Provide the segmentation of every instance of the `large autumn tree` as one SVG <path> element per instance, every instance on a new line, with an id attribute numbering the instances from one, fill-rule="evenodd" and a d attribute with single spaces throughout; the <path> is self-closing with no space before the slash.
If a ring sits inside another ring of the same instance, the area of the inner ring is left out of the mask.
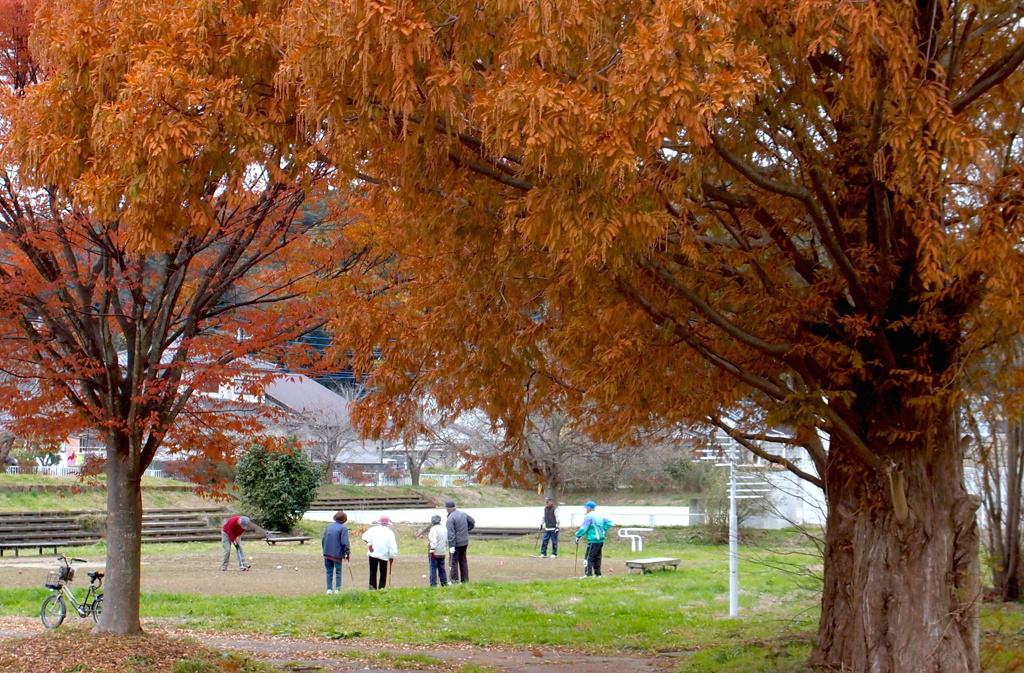
<path id="1" fill-rule="evenodd" d="M 292 114 L 271 85 L 279 52 L 261 13 L 214 3 L 195 10 L 169 2 L 105 7 L 82 2 L 42 7 L 37 15 L 31 53 L 20 52 L 12 70 L 32 77 L 6 77 L 0 114 L 0 330 L 5 372 L 0 402 L 25 436 L 62 438 L 88 427 L 100 433 L 106 445 L 107 543 L 105 609 L 97 629 L 118 634 L 139 633 L 142 475 L 160 448 L 168 445 L 194 457 L 228 461 L 257 425 L 243 424 L 202 395 L 226 384 L 253 394 L 273 371 L 250 357 L 274 355 L 273 349 L 323 322 L 313 298 L 320 281 L 358 261 L 360 252 L 340 243 L 348 218 L 335 206 L 338 197 L 321 191 L 330 169 L 306 151 Z"/>
<path id="2" fill-rule="evenodd" d="M 1023 147 L 1018 136 L 1024 97 L 1024 10 L 1018 2 L 903 0 L 677 1 L 364 1 L 294 0 L 282 35 L 288 57 L 278 83 L 298 96 L 308 129 L 320 131 L 325 155 L 374 189 L 378 245 L 396 254 L 387 276 L 358 290 L 388 298 L 344 319 L 368 337 L 361 350 L 384 349 L 374 372 L 379 428 L 402 417 L 425 396 L 454 409 L 479 406 L 514 428 L 536 409 L 555 402 L 609 437 L 640 425 L 696 421 L 723 425 L 749 444 L 769 428 L 791 429 L 788 441 L 807 450 L 815 472 L 772 458 L 823 487 L 829 505 L 821 615 L 814 661 L 839 669 L 871 672 L 978 671 L 978 503 L 963 487 L 963 449 L 955 428 L 964 354 L 983 345 L 992 317 L 1020 322 Z"/>
<path id="3" fill-rule="evenodd" d="M 815 661 L 856 671 L 978 671 L 976 501 L 963 489 L 962 447 L 954 427 L 963 357 L 986 341 L 992 316 L 1018 317 L 1021 193 L 1022 9 L 1013 2 L 811 1 L 507 1 L 323 0 L 146 3 L 106 2 L 42 3 L 40 35 L 50 68 L 64 73 L 35 114 L 75 123 L 48 128 L 23 154 L 42 184 L 57 182 L 106 220 L 116 207 L 140 244 L 163 243 L 196 225 L 167 211 L 200 204 L 176 189 L 204 171 L 180 134 L 199 118 L 216 127 L 224 160 L 261 163 L 243 148 L 279 146 L 259 128 L 301 132 L 346 181 L 358 176 L 377 201 L 367 238 L 391 259 L 385 276 L 352 289 L 369 302 L 354 314 L 339 306 L 339 324 L 366 338 L 367 363 L 380 347 L 373 384 L 382 392 L 377 428 L 402 421 L 427 395 L 444 408 L 482 408 L 512 430 L 549 403 L 588 421 L 595 435 L 621 436 L 638 426 L 691 422 L 722 423 L 746 441 L 772 427 L 792 429 L 791 442 L 808 450 L 816 475 L 779 461 L 825 488 L 829 506 L 822 610 Z M 242 76 L 218 87 L 213 63 L 229 63 Z M 252 126 L 230 124 L 234 112 L 264 115 Z M 128 179 L 139 160 L 155 178 Z M 233 28 L 253 39 L 236 51 Z M 106 130 L 85 143 L 78 128 Z M 239 105 L 210 104 L 216 94 Z"/>

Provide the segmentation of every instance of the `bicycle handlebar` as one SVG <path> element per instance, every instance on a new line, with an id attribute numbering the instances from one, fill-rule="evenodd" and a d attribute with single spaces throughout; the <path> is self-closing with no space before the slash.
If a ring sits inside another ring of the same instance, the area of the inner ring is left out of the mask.
<path id="1" fill-rule="evenodd" d="M 86 563 L 87 561 L 86 559 L 74 557 L 68 557 L 64 554 L 60 554 L 57 558 L 66 564 L 69 564 L 77 562 L 80 563 Z"/>

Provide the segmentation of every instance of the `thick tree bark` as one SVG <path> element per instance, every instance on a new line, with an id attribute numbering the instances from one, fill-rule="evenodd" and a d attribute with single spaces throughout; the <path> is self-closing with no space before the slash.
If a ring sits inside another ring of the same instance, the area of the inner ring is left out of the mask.
<path id="1" fill-rule="evenodd" d="M 143 469 L 138 465 L 137 452 L 129 450 L 127 440 L 114 438 L 107 441 L 107 544 L 104 608 L 96 631 L 120 635 L 136 635 L 142 633 L 140 618 L 141 569 L 141 531 L 143 510 L 141 480 Z"/>
<path id="2" fill-rule="evenodd" d="M 863 467 L 844 460 L 852 452 L 833 450 L 825 484 L 829 509 L 826 536 L 824 585 L 817 648 L 811 662 L 864 673 L 976 673 L 981 670 L 978 658 L 978 613 L 979 609 L 977 499 L 966 492 L 963 481 L 963 460 L 950 418 L 940 420 L 933 438 L 902 446 L 892 445 L 878 452 L 890 456 L 903 473 L 908 515 L 901 521 L 893 504 L 900 494 L 885 474 L 865 477 Z"/>

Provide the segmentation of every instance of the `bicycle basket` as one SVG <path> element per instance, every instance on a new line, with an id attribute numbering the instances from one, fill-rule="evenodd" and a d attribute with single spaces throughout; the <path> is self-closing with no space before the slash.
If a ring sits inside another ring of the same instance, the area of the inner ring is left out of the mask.
<path id="1" fill-rule="evenodd" d="M 51 589 L 58 589 L 60 586 L 60 580 L 59 575 L 57 571 L 50 571 L 47 575 L 45 586 Z"/>
<path id="2" fill-rule="evenodd" d="M 75 568 L 68 566 L 62 566 L 59 570 L 59 579 L 65 582 L 72 582 L 74 578 L 75 572 Z"/>

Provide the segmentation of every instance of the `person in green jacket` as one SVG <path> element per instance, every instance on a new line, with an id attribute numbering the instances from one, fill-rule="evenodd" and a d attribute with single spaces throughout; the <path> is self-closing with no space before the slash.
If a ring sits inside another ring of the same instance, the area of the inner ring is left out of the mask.
<path id="1" fill-rule="evenodd" d="M 579 529 L 575 534 L 575 539 L 577 546 L 581 538 L 585 535 L 588 543 L 584 561 L 585 574 L 587 577 L 594 576 L 601 576 L 601 565 L 603 546 L 607 532 L 613 524 L 609 519 L 595 512 L 597 506 L 594 501 L 588 501 L 585 506 L 586 515 Z"/>

